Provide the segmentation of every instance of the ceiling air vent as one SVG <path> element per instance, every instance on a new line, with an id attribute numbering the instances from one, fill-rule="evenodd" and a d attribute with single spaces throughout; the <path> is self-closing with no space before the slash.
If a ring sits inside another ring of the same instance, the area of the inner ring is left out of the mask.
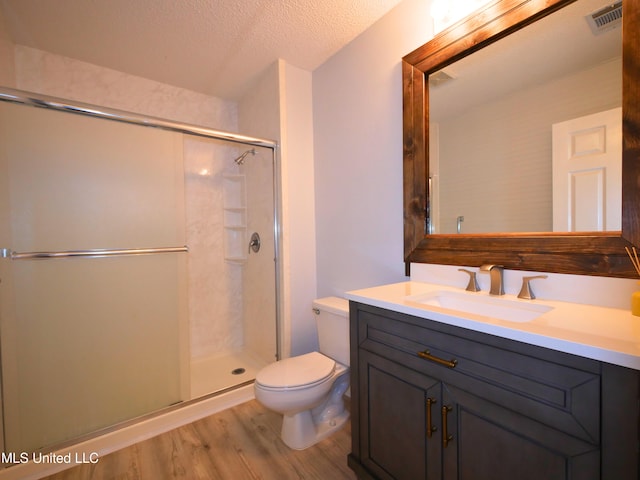
<path id="1" fill-rule="evenodd" d="M 594 35 L 597 35 L 620 26 L 622 21 L 622 1 L 619 1 L 612 4 L 610 4 L 586 16 L 586 19 Z"/>
<path id="2" fill-rule="evenodd" d="M 429 86 L 433 88 L 433 87 L 437 87 L 454 79 L 455 78 L 453 74 L 443 71 L 445 70 L 441 70 L 433 74 L 429 75 Z"/>

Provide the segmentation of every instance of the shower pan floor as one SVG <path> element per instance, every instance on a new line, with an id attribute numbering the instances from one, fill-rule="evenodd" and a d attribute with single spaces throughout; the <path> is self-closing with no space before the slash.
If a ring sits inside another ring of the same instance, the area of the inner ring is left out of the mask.
<path id="1" fill-rule="evenodd" d="M 266 365 L 266 363 L 256 359 L 250 352 L 240 351 L 227 354 L 214 356 L 192 360 L 191 365 L 191 398 L 193 399 L 238 385 L 248 381 L 254 380 L 258 371 Z"/>

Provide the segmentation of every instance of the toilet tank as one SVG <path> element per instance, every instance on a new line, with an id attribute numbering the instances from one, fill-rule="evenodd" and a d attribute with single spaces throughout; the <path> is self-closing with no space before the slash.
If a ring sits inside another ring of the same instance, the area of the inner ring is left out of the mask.
<path id="1" fill-rule="evenodd" d="M 316 317 L 316 321 L 320 352 L 344 365 L 349 366 L 350 362 L 349 329 L 349 307 L 348 300 L 336 297 L 326 297 L 313 301 L 313 307 Z"/>

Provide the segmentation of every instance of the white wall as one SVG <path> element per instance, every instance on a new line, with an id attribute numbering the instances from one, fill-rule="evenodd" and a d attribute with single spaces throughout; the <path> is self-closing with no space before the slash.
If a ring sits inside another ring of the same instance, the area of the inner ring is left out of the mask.
<path id="1" fill-rule="evenodd" d="M 430 39 L 432 35 L 432 24 L 429 14 L 430 2 L 426 0 L 405 0 L 374 25 L 313 72 L 314 144 L 315 159 L 318 295 L 340 295 L 347 290 L 404 280 L 403 246 L 402 165 L 402 107 L 401 58 Z"/>
<path id="2" fill-rule="evenodd" d="M 313 114 L 312 113 L 312 74 L 286 63 L 281 88 L 283 95 L 281 121 L 283 125 L 282 150 L 283 162 L 282 183 L 283 181 L 284 218 L 283 227 L 286 234 L 285 250 L 288 256 L 290 277 L 286 281 L 290 298 L 291 330 L 291 354 L 296 355 L 309 352 L 317 349 L 317 335 L 314 315 L 312 311 L 312 302 L 317 296 L 316 238 L 315 211 Z"/>

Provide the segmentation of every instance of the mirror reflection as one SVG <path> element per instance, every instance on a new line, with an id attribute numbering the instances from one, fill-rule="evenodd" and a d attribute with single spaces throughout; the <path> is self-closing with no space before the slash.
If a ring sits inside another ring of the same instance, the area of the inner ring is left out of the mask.
<path id="1" fill-rule="evenodd" d="M 448 66 L 429 76 L 429 213 L 429 233 L 459 233 L 616 231 L 621 229 L 621 167 L 622 43 L 621 12 L 611 9 L 598 13 L 611 5 L 604 0 L 580 0 L 545 18 Z"/>

